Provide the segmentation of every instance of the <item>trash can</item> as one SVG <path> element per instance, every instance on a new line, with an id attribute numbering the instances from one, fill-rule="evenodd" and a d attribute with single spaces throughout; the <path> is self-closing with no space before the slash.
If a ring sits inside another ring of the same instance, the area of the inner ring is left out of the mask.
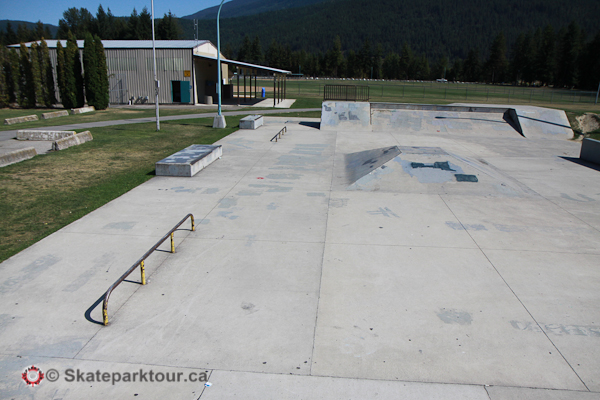
<path id="1" fill-rule="evenodd" d="M 266 96 L 266 90 L 263 86 L 262 91 L 262 98 L 265 98 Z"/>

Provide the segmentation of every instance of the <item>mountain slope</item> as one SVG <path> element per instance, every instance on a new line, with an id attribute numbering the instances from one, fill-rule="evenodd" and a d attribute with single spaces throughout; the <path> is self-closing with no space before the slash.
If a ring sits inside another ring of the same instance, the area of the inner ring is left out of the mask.
<path id="1" fill-rule="evenodd" d="M 326 0 L 234 0 L 223 4 L 221 11 L 221 18 L 229 18 L 252 15 L 272 11 L 302 7 L 307 6 L 325 1 Z M 181 17 L 185 19 L 216 19 L 219 6 L 214 6 L 190 15 Z"/>
<path id="2" fill-rule="evenodd" d="M 228 42 L 235 49 L 239 48 L 246 34 L 253 38 L 258 35 L 265 51 L 272 38 L 296 51 L 303 49 L 310 52 L 323 52 L 330 48 L 336 35 L 340 36 L 343 50 L 359 50 L 367 38 L 373 48 L 377 44 L 382 44 L 384 52 L 393 51 L 400 52 L 403 42 L 407 42 L 414 51 L 427 55 L 431 59 L 443 56 L 466 58 L 470 49 L 478 49 L 485 55 L 495 35 L 503 32 L 509 45 L 515 41 L 518 34 L 551 24 L 556 30 L 567 26 L 573 19 L 591 36 L 598 31 L 597 17 L 600 13 L 600 1 L 593 0 L 538 0 L 456 0 L 451 2 L 446 0 L 330 0 L 300 8 L 272 11 L 251 16 L 221 19 L 221 42 L 224 47 Z M 199 37 L 216 42 L 216 25 L 214 20 L 201 20 L 199 24 Z M 184 25 L 187 35 L 193 37 L 192 28 Z"/>

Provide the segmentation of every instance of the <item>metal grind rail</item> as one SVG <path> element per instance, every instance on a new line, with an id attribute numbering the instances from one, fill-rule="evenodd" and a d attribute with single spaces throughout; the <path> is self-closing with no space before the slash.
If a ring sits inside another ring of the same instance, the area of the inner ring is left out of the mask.
<path id="1" fill-rule="evenodd" d="M 279 138 L 281 138 L 282 135 L 287 132 L 287 126 L 283 126 L 285 127 L 277 133 L 270 141 L 272 142 L 274 139 L 277 142 Z"/>
<path id="2" fill-rule="evenodd" d="M 106 292 L 104 296 L 102 312 L 103 312 L 103 324 L 108 326 L 108 314 L 107 310 L 109 297 L 113 290 L 121 283 L 140 265 L 141 279 L 141 284 L 146 285 L 145 269 L 144 262 L 152 253 L 158 249 L 158 247 L 170 237 L 171 241 L 171 253 L 175 253 L 174 237 L 174 233 L 189 217 L 191 220 L 191 231 L 195 231 L 194 216 L 190 213 L 184 217 L 181 221 L 164 236 L 149 250 L 126 271 Z"/>

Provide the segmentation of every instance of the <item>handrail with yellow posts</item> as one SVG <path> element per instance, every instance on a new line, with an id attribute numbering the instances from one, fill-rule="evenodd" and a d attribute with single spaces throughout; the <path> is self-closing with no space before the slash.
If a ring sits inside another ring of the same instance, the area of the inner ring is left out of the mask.
<path id="1" fill-rule="evenodd" d="M 140 265 L 141 279 L 141 284 L 146 285 L 145 267 L 144 262 L 160 245 L 170 237 L 171 241 L 171 253 L 175 253 L 174 238 L 174 232 L 189 218 L 191 218 L 191 231 L 195 231 L 194 216 L 190 213 L 184 217 L 181 221 L 164 236 L 149 250 L 138 260 L 107 290 L 104 296 L 102 311 L 103 315 L 103 324 L 108 326 L 108 314 L 107 310 L 109 297 L 113 290 L 121 283 Z"/>

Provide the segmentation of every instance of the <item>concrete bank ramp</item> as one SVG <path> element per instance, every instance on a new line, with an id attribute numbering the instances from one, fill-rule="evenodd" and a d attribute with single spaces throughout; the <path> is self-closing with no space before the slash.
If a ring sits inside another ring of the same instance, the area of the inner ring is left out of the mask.
<path id="1" fill-rule="evenodd" d="M 472 159 L 448 152 L 439 147 L 394 146 L 353 153 L 345 155 L 345 181 L 340 181 L 334 186 L 339 190 L 374 192 L 444 194 L 454 194 L 480 196 L 519 197 L 535 194 L 524 185 L 481 160 Z"/>
<path id="2" fill-rule="evenodd" d="M 515 110 L 518 120 L 523 130 L 523 134 L 526 138 L 559 139 L 571 139 L 574 135 L 567 117 L 565 111 L 561 110 L 532 106 L 508 105 L 498 105 L 498 107 L 509 107 Z M 478 106 L 474 104 L 465 104 L 459 103 L 452 106 Z"/>

